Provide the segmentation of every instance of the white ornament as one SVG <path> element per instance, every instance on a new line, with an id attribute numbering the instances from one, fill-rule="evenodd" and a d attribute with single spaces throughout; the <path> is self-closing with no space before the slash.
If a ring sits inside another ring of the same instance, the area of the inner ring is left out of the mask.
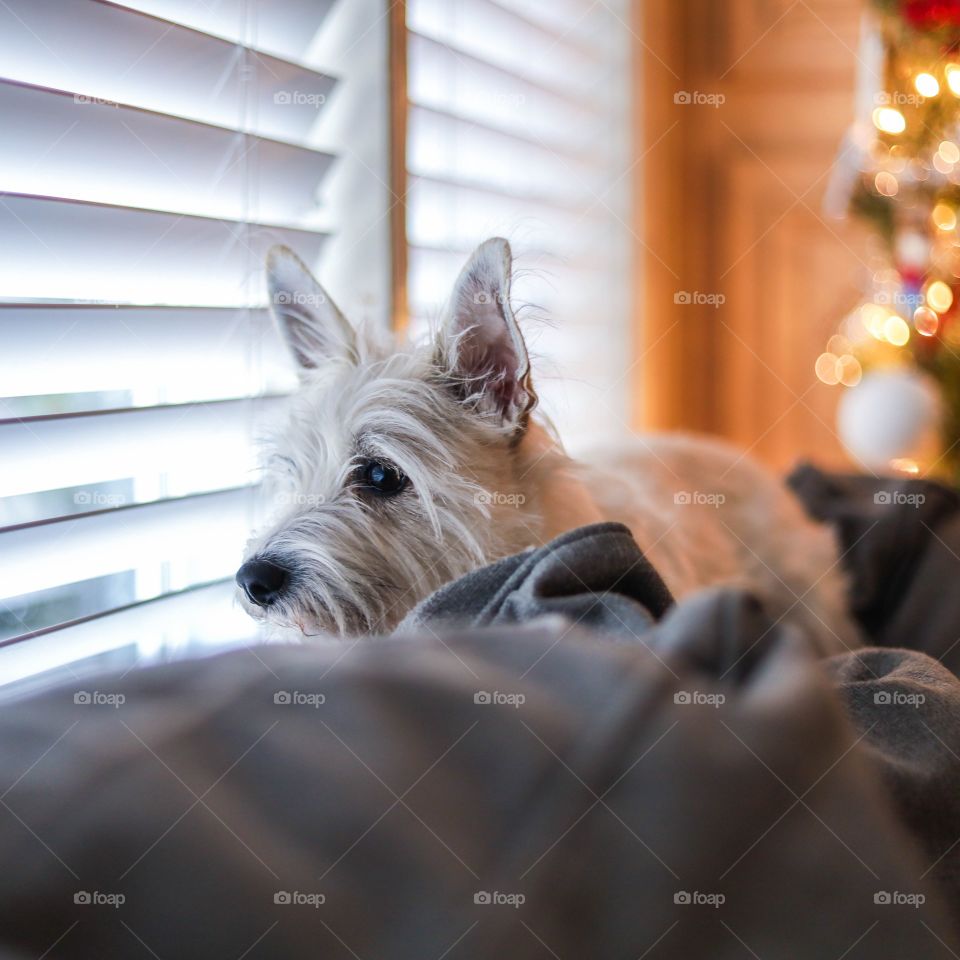
<path id="1" fill-rule="evenodd" d="M 837 411 L 839 436 L 850 454 L 868 469 L 879 471 L 888 469 L 892 459 L 908 458 L 922 462 L 935 459 L 941 446 L 940 431 L 942 408 L 940 393 L 934 380 L 926 374 L 895 370 L 868 373 L 857 386 L 843 392 Z"/>
<path id="2" fill-rule="evenodd" d="M 910 231 L 899 234 L 895 239 L 896 256 L 901 266 L 921 271 L 926 270 L 929 266 L 931 254 L 931 243 L 929 239 L 920 233 Z"/>

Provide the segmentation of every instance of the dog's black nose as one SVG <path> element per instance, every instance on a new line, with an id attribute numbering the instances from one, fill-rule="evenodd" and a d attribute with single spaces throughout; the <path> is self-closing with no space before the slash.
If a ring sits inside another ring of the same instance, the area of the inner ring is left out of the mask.
<path id="1" fill-rule="evenodd" d="M 278 599 L 287 581 L 287 570 L 267 560 L 250 560 L 242 565 L 236 575 L 236 582 L 244 591 L 250 601 L 262 607 L 268 607 Z"/>

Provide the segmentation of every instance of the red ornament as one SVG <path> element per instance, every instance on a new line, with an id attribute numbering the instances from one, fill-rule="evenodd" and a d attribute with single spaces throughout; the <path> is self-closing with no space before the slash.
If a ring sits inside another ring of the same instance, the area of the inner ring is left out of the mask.
<path id="1" fill-rule="evenodd" d="M 960 28 L 960 0 L 903 0 L 902 12 L 904 17 L 915 27 L 922 30 L 934 30 L 946 27 L 953 27 Z"/>

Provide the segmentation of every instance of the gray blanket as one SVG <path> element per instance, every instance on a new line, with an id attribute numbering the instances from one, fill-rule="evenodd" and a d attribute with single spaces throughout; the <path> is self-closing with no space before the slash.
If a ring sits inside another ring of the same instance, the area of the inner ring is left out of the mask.
<path id="1" fill-rule="evenodd" d="M 750 596 L 712 591 L 675 605 L 622 526 L 607 524 L 578 531 L 462 580 L 420 606 L 398 637 L 312 647 L 263 647 L 100 678 L 82 689 L 58 688 L 0 709 L 0 957 L 112 957 L 537 958 L 947 958 L 960 952 L 960 683 L 946 667 L 919 651 L 873 647 L 822 663 L 799 632 L 771 622 Z"/>
<path id="2" fill-rule="evenodd" d="M 397 632 L 412 633 L 445 625 L 484 627 L 523 623 L 546 614 L 564 615 L 579 626 L 608 636 L 634 641 L 648 630 L 674 602 L 661 578 L 641 552 L 627 527 L 612 522 L 583 527 L 562 535 L 540 550 L 530 549 L 485 567 L 445 586 L 416 606 L 400 625 Z"/>

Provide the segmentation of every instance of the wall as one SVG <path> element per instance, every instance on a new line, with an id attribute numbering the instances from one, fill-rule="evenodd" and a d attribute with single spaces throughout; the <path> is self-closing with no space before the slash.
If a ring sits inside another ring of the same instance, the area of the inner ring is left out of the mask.
<path id="1" fill-rule="evenodd" d="M 721 4 L 703 0 L 651 0 L 637 6 L 638 82 L 645 91 L 640 124 L 645 153 L 639 178 L 641 238 L 636 267 L 645 278 L 636 321 L 642 337 L 643 373 L 634 395 L 635 424 L 643 428 L 681 428 L 710 431 L 728 437 L 775 466 L 787 466 L 803 455 L 834 465 L 846 463 L 833 424 L 839 390 L 818 383 L 813 362 L 841 317 L 855 305 L 865 274 L 864 239 L 850 222 L 830 219 L 822 211 L 822 199 L 842 137 L 853 116 L 861 3 L 857 0 L 740 0 Z"/>

